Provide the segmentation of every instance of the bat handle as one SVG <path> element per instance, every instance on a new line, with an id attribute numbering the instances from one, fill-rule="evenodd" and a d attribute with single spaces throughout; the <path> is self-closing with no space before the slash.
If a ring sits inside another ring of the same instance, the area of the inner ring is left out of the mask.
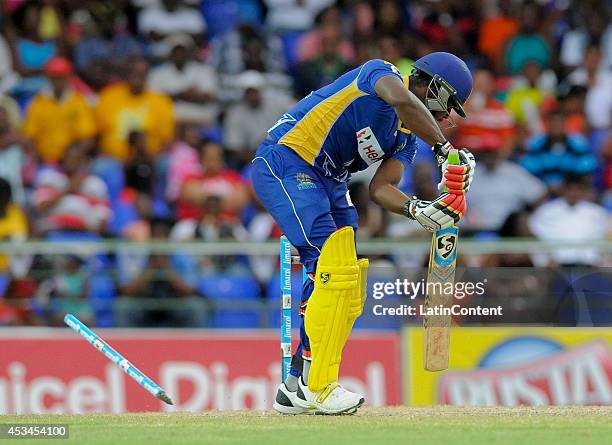
<path id="1" fill-rule="evenodd" d="M 460 165 L 461 162 L 457 148 L 453 148 L 449 151 L 447 159 L 449 165 Z M 448 192 L 448 189 L 445 185 L 444 190 L 444 192 Z"/>

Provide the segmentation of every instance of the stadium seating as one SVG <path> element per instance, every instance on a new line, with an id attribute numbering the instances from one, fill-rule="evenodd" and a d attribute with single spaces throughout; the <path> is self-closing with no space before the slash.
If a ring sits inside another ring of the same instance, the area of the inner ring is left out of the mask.
<path id="1" fill-rule="evenodd" d="M 210 274 L 201 278 L 198 284 L 198 291 L 213 303 L 215 309 L 212 316 L 211 327 L 220 328 L 255 328 L 261 326 L 262 316 L 259 285 L 254 278 L 248 275 Z"/>

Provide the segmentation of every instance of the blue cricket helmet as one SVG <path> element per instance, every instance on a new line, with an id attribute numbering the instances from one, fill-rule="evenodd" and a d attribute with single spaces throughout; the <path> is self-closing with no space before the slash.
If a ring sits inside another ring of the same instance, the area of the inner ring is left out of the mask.
<path id="1" fill-rule="evenodd" d="M 472 76 L 465 62 L 453 54 L 446 52 L 434 52 L 422 57 L 413 63 L 413 70 L 420 71 L 432 77 L 426 101 L 426 106 L 432 111 L 446 111 L 451 107 L 462 117 L 466 116 L 463 105 L 470 95 L 472 90 L 473 82 Z"/>

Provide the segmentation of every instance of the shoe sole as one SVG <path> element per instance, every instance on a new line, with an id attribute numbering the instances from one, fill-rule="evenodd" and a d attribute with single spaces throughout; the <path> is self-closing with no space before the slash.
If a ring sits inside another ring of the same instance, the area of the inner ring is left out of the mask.
<path id="1" fill-rule="evenodd" d="M 361 398 L 357 405 L 338 411 L 329 411 L 313 405 L 311 405 L 311 408 L 303 408 L 304 410 L 308 410 L 310 415 L 310 413 L 317 415 L 350 415 L 355 414 L 359 407 L 363 405 L 366 399 Z"/>
<path id="2" fill-rule="evenodd" d="M 274 401 L 273 405 L 273 409 L 278 413 L 282 415 L 290 415 L 309 414 L 313 414 L 313 411 L 308 409 L 297 406 L 293 406 L 293 407 L 282 405 Z"/>

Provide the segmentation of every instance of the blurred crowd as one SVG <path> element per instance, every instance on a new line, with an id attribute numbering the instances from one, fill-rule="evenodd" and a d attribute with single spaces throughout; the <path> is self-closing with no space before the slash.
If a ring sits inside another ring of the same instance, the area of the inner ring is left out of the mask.
<path id="1" fill-rule="evenodd" d="M 610 0 L 115 0 L 5 0 L 0 3 L 0 237 L 4 239 L 94 240 L 103 239 L 196 241 L 277 239 L 280 230 L 255 200 L 249 184 L 250 160 L 269 127 L 297 100 L 371 58 L 382 58 L 395 64 L 404 75 L 410 74 L 412 61 L 432 51 L 451 51 L 465 60 L 474 75 L 474 90 L 467 104 L 468 119 L 456 118 L 457 126 L 445 130 L 453 144 L 470 148 L 480 162 L 469 196 L 469 208 L 461 233 L 479 239 L 518 237 L 557 241 L 608 240 L 612 207 L 612 30 Z M 87 319 L 102 316 L 85 300 L 93 293 L 134 296 L 186 296 L 215 294 L 203 277 L 248 277 L 258 299 L 275 281 L 275 259 L 229 257 L 189 259 L 158 255 L 125 256 L 97 261 L 72 255 L 59 261 L 38 258 L 0 258 L 0 272 L 7 277 L 3 295 L 37 295 L 46 301 L 60 295 L 60 304 Z M 410 221 L 384 212 L 369 201 L 367 183 L 373 172 L 368 170 L 351 180 L 351 197 L 359 213 L 359 238 L 407 239 L 428 236 Z M 576 265 L 591 266 L 603 264 L 597 251 L 563 249 L 551 256 L 493 255 L 472 260 L 472 264 L 492 266 Z M 408 194 L 426 198 L 436 195 L 437 173 L 429 147 L 423 145 L 412 168 L 407 168 L 400 186 Z M 0 325 L 37 316 L 0 306 Z M 424 258 L 382 257 L 373 260 L 400 266 L 420 265 Z M 130 322 L 155 324 L 166 316 L 153 311 L 150 319 Z M 52 278 L 37 277 L 36 270 L 53 270 Z M 114 270 L 110 282 L 100 280 L 109 268 Z M 197 310 L 177 315 L 184 320 Z"/>

